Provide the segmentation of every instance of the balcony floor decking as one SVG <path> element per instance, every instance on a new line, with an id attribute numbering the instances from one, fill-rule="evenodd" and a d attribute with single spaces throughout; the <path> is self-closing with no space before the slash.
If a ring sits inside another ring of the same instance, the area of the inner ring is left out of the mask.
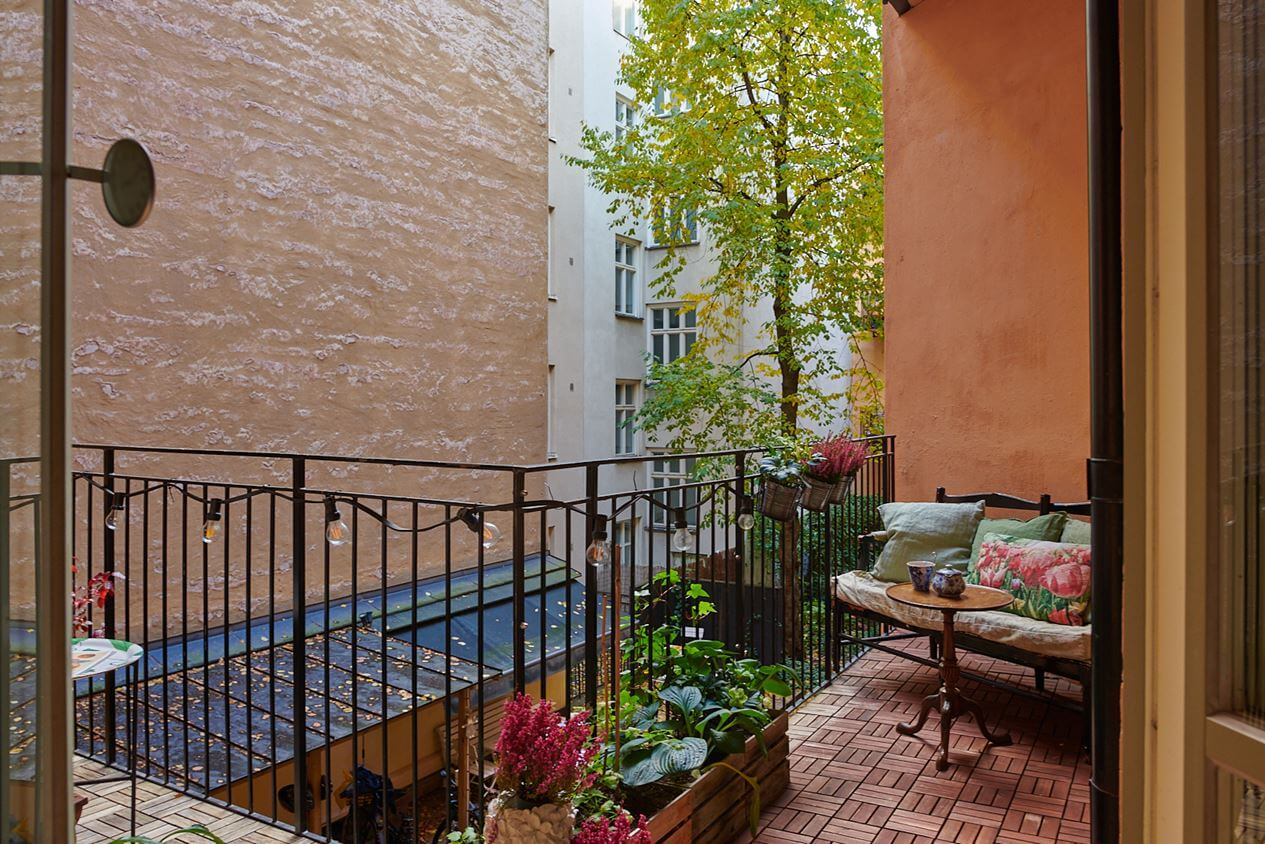
<path id="1" fill-rule="evenodd" d="M 933 842 L 1025 842 L 1029 844 L 1089 842 L 1089 759 L 1080 749 L 1080 717 L 1074 712 L 966 679 L 962 689 L 980 702 L 990 723 L 1010 730 L 1014 745 L 988 748 L 970 718 L 954 724 L 950 767 L 943 773 L 935 771 L 934 752 L 939 733 L 935 714 L 921 733 L 911 738 L 896 733 L 895 725 L 914 716 L 922 699 L 936 690 L 938 682 L 935 670 L 882 652 L 870 652 L 791 715 L 791 785 L 780 799 L 764 810 L 758 844 L 799 844 L 803 842 L 926 844 Z M 963 669 L 1032 687 L 1032 671 L 1002 662 L 960 652 Z M 1047 676 L 1047 689 L 1078 701 L 1078 684 Z M 925 639 L 903 645 L 925 657 Z"/>
<path id="2" fill-rule="evenodd" d="M 177 829 L 201 823 L 228 842 L 253 842 L 257 844 L 295 844 L 308 840 L 204 801 L 194 796 L 182 794 L 158 784 L 142 780 L 138 783 L 137 808 L 137 833 L 157 839 Z M 125 781 L 78 787 L 75 792 L 89 797 L 76 830 L 76 844 L 100 844 L 127 835 L 130 821 L 130 784 Z M 79 756 L 74 759 L 76 780 L 116 775 L 120 772 Z"/>

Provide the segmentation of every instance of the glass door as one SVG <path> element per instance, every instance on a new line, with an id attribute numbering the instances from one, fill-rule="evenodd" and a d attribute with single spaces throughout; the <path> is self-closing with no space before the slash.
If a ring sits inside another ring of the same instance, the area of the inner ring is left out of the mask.
<path id="1" fill-rule="evenodd" d="M 1264 4 L 1258 0 L 1221 0 L 1217 5 L 1217 121 L 1214 151 L 1218 173 L 1216 243 L 1219 260 L 1215 294 L 1219 327 L 1218 364 L 1218 565 L 1213 587 L 1214 648 L 1211 713 L 1206 724 L 1207 754 L 1216 773 L 1214 818 L 1219 841 L 1265 842 L 1265 293 L 1262 266 L 1265 261 L 1265 47 Z"/>

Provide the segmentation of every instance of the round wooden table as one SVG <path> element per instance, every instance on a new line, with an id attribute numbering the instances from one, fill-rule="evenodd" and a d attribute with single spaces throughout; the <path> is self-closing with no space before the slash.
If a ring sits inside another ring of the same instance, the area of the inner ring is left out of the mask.
<path id="1" fill-rule="evenodd" d="M 957 612 L 985 611 L 1001 609 L 1013 602 L 1013 596 L 1001 590 L 970 584 L 959 598 L 944 598 L 932 592 L 917 592 L 909 582 L 889 586 L 885 594 L 893 600 L 910 606 L 943 612 L 943 637 L 939 667 L 941 686 L 938 692 L 925 698 L 917 718 L 913 721 L 896 725 L 897 732 L 906 735 L 914 735 L 922 729 L 932 708 L 936 707 L 940 714 L 940 743 L 936 766 L 939 771 L 947 770 L 948 762 L 950 728 L 954 720 L 965 714 L 971 715 L 985 739 L 991 744 L 1002 746 L 1011 744 L 1011 738 L 1008 732 L 993 733 L 987 728 L 982 710 L 978 703 L 961 694 L 958 685 L 960 674 L 956 658 L 954 640 L 954 618 Z"/>

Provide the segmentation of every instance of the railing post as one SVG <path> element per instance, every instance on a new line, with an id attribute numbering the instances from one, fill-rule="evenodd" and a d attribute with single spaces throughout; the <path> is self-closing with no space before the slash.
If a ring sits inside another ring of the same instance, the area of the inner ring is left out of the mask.
<path id="1" fill-rule="evenodd" d="M 300 834 L 306 831 L 307 794 L 306 697 L 306 517 L 305 509 L 306 467 L 303 456 L 292 457 L 292 582 L 292 637 L 294 701 L 293 765 L 295 830 Z"/>
<path id="2" fill-rule="evenodd" d="M 738 527 L 735 531 L 735 585 L 736 597 L 735 606 L 736 616 L 735 623 L 730 626 L 735 636 L 734 646 L 739 654 L 745 658 L 747 654 L 746 615 L 743 585 L 746 554 L 746 545 L 751 533 Z M 736 455 L 735 472 L 737 495 L 735 505 L 738 519 L 742 514 L 742 507 L 746 494 L 746 452 L 741 452 Z"/>
<path id="3" fill-rule="evenodd" d="M 598 699 L 598 679 L 600 656 L 598 649 L 599 636 L 598 625 L 598 608 L 599 598 L 597 586 L 596 568 L 586 562 L 585 573 L 585 670 L 586 704 L 589 711 L 596 714 Z M 585 549 L 592 542 L 598 515 L 598 491 L 599 464 L 590 464 L 586 467 L 586 502 L 584 544 Z"/>
<path id="4" fill-rule="evenodd" d="M 4 596 L 0 601 L 0 657 L 6 666 L 11 664 L 10 613 L 10 579 L 11 481 L 12 463 L 0 460 L 0 596 Z M 10 671 L 6 668 L 0 675 L 0 747 L 11 747 L 10 731 L 12 711 L 10 685 Z M 0 818 L 10 818 L 10 766 L 6 764 L 0 772 Z"/>
<path id="5" fill-rule="evenodd" d="M 117 531 L 105 527 L 105 520 L 114 518 L 114 505 L 116 458 L 115 450 L 107 447 L 103 452 L 103 483 L 106 490 L 103 523 L 103 572 L 113 572 L 116 568 L 116 549 L 115 540 Z M 107 749 L 106 755 L 107 763 L 113 765 L 117 758 L 117 717 L 115 672 L 110 671 L 104 677 L 105 692 L 104 703 L 104 732 Z M 106 638 L 116 638 L 116 603 L 118 590 L 112 590 L 107 599 L 104 609 L 104 627 Z"/>
<path id="6" fill-rule="evenodd" d="M 527 624 L 525 610 L 526 588 L 525 558 L 526 554 L 525 529 L 526 473 L 521 469 L 514 469 L 513 474 L 513 672 L 515 694 L 524 694 L 526 686 L 526 636 Z M 546 669 L 546 658 L 542 641 L 540 656 L 542 677 Z M 543 614 L 545 596 L 541 594 L 541 611 Z M 484 702 L 480 699 L 480 712 Z M 545 561 L 541 559 L 542 569 Z"/>

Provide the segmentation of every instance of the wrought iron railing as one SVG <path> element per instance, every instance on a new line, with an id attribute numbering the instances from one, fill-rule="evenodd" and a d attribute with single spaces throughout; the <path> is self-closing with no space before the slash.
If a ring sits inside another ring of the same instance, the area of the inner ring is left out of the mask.
<path id="1" fill-rule="evenodd" d="M 516 690 L 552 700 L 563 710 L 592 709 L 612 690 L 620 647 L 643 625 L 664 622 L 644 605 L 666 575 L 703 587 L 714 610 L 702 619 L 673 616 L 683 635 L 720 639 L 744 655 L 792 665 L 801 679 L 789 707 L 827 683 L 857 654 L 839 645 L 840 617 L 829 597 L 829 581 L 857 559 L 857 535 L 875 527 L 878 504 L 891 499 L 894 480 L 894 439 L 879 436 L 845 503 L 785 524 L 760 517 L 745 521 L 757 482 L 749 450 L 688 456 L 706 473 L 667 480 L 650 470 L 675 456 L 656 455 L 528 466 L 105 446 L 78 447 L 74 487 L 76 584 L 116 571 L 115 588 L 87 610 L 94 634 L 140 643 L 146 653 L 135 682 L 121 676 L 77 684 L 75 707 L 78 751 L 120 766 L 134 760 L 144 777 L 316 837 L 352 842 L 383 823 L 415 837 L 476 822 L 483 810 L 502 704 Z M 586 561 L 586 548 L 603 532 L 615 540 L 614 564 Z M 409 494 L 416 489 L 461 491 L 466 496 Z M 126 718 L 136 718 L 135 746 L 127 747 Z"/>

